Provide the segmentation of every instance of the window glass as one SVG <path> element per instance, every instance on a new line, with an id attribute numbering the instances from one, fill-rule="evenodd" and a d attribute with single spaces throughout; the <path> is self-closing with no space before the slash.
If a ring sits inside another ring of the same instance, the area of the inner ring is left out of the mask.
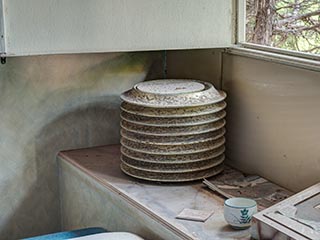
<path id="1" fill-rule="evenodd" d="M 320 0 L 246 0 L 246 42 L 290 50 L 305 52 L 316 54 L 320 54 Z"/>

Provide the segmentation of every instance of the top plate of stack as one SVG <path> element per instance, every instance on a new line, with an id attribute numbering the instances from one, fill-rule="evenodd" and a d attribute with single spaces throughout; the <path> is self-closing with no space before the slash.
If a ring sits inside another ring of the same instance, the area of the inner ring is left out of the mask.
<path id="1" fill-rule="evenodd" d="M 131 90 L 127 91 L 121 95 L 122 100 L 128 103 L 144 107 L 163 108 L 172 108 L 191 107 L 203 106 L 217 103 L 223 101 L 226 97 L 225 92 L 216 90 L 212 84 L 195 80 L 187 80 L 174 79 L 170 80 L 156 80 L 139 83 L 134 86 Z"/>
<path id="2" fill-rule="evenodd" d="M 190 181 L 208 177 L 218 174 L 223 170 L 224 150 L 225 119 L 226 114 L 224 110 L 226 106 L 225 100 L 226 94 L 222 91 L 216 90 L 212 84 L 196 80 L 170 79 L 172 80 L 156 80 L 138 83 L 130 90 L 121 95 L 123 102 L 121 106 L 121 147 L 122 156 L 121 169 L 127 174 L 137 178 L 148 180 L 166 182 L 175 182 Z"/>

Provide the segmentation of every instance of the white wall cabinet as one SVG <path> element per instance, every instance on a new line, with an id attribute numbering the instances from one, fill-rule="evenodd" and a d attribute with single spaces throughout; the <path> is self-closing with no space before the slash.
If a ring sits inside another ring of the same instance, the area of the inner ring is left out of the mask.
<path id="1" fill-rule="evenodd" d="M 47 54 L 65 53 L 106 52 L 176 49 L 213 48 L 231 46 L 233 39 L 233 0 L 0 0 L 2 5 L 1 28 L 2 36 L 0 45 L 2 56 L 13 56 Z"/>

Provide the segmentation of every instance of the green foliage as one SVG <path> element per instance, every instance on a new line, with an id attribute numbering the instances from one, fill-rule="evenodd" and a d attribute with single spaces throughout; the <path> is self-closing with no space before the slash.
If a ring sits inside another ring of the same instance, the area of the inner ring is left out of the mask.
<path id="1" fill-rule="evenodd" d="M 259 18 L 264 18 L 269 20 L 264 22 L 272 28 L 272 33 L 260 37 L 260 39 L 267 39 L 270 46 L 275 47 L 298 51 L 320 54 L 320 0 L 247 0 L 246 33 L 247 42 L 261 44 L 263 43 L 256 40 L 255 35 L 262 34 L 261 28 L 266 27 L 261 25 L 261 21 L 259 22 Z"/>

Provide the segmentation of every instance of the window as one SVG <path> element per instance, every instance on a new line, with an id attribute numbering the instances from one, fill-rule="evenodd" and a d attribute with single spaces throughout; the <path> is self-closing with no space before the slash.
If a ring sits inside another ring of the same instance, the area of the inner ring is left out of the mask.
<path id="1" fill-rule="evenodd" d="M 242 23 L 243 29 L 245 26 L 245 31 L 239 29 L 240 35 L 242 31 L 242 40 L 240 36 L 240 41 L 250 43 L 289 50 L 297 51 L 314 54 L 320 54 L 320 0 L 243 0 L 245 3 L 245 15 L 240 13 L 239 17 L 245 18 L 245 22 Z M 239 18 L 240 22 L 240 27 L 243 20 Z M 240 7 L 244 7 L 243 3 Z"/>

